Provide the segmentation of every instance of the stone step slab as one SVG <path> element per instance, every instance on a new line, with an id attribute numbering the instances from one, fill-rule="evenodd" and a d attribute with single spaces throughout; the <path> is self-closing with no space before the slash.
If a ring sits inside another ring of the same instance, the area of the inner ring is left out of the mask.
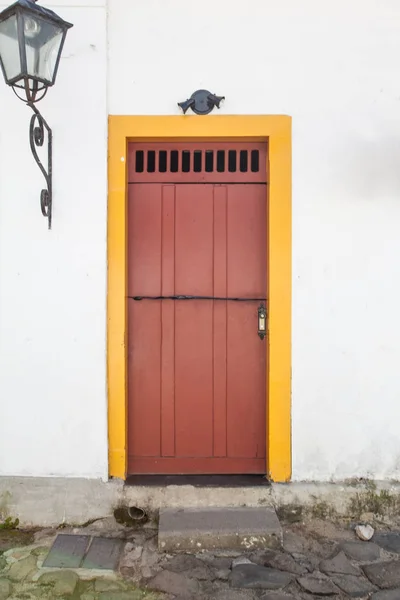
<path id="1" fill-rule="evenodd" d="M 256 550 L 262 548 L 280 548 L 282 544 L 282 529 L 274 509 L 267 507 L 249 508 L 245 507 L 237 508 L 208 508 L 164 509 L 160 510 L 158 543 L 160 551 L 169 552 L 199 552 L 205 550 L 227 549 Z"/>

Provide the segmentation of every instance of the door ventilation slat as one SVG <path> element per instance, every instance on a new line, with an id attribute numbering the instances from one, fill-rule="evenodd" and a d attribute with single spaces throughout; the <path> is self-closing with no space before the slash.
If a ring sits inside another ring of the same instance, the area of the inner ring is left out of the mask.
<path id="1" fill-rule="evenodd" d="M 129 144 L 129 182 L 197 182 L 254 182 L 265 183 L 267 179 L 267 144 L 256 143 L 236 144 L 223 143 L 199 144 L 194 143 L 186 144 L 149 144 Z"/>
<path id="2" fill-rule="evenodd" d="M 171 150 L 169 156 L 169 160 L 166 159 L 168 155 L 166 150 L 155 151 L 151 150 L 146 151 L 142 150 L 136 150 L 135 169 L 136 173 L 144 173 L 144 164 L 148 173 L 153 173 L 155 172 L 164 173 L 168 171 L 168 166 L 170 172 L 175 173 L 180 171 L 179 166 L 183 172 L 190 172 L 191 168 L 195 172 L 214 172 L 215 170 L 222 174 L 226 169 L 227 163 L 229 172 L 236 172 L 238 165 L 240 172 L 245 173 L 249 170 L 253 173 L 259 172 L 260 168 L 259 161 L 259 150 L 254 150 L 250 153 L 246 150 L 241 150 L 240 154 L 235 150 L 228 150 L 228 158 L 227 162 L 224 150 L 215 151 L 211 150 L 202 151 L 198 150 L 191 152 L 188 150 Z M 248 154 L 251 154 L 250 162 L 248 159 Z M 251 165 L 250 169 L 248 168 L 249 161 Z M 156 170 L 156 164 L 159 166 Z"/>

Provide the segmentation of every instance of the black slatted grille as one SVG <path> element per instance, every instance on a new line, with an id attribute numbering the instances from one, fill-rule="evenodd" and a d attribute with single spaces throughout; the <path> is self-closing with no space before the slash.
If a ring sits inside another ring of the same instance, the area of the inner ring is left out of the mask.
<path id="1" fill-rule="evenodd" d="M 233 173 L 258 173 L 260 170 L 260 158 L 258 149 L 248 150 L 223 149 L 221 150 L 189 150 L 185 149 L 179 150 L 144 150 L 139 149 L 135 150 L 134 167 L 135 173 L 176 173 L 180 172 L 187 173 L 215 173 L 213 172 L 222 173 L 226 172 Z"/>

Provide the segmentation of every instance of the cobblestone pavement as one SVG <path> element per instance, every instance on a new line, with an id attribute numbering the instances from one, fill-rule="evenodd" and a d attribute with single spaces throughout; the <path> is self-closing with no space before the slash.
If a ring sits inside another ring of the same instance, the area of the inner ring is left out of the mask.
<path id="1" fill-rule="evenodd" d="M 116 523 L 113 517 L 99 520 L 84 528 L 66 528 L 62 531 L 45 529 L 34 533 L 14 532 L 0 532 L 0 600 L 35 600 L 39 598 L 66 600 L 138 600 L 144 598 L 151 600 L 212 600 L 271 600 L 316 599 L 330 596 L 337 599 L 354 598 L 370 598 L 374 600 L 400 600 L 400 530 L 378 529 L 370 542 L 358 541 L 352 524 L 313 519 L 284 525 L 283 547 L 279 551 L 267 549 L 243 554 L 232 551 L 213 553 L 167 555 L 158 552 L 156 524 L 148 523 L 139 529 L 125 527 Z M 62 570 L 42 568 L 43 561 L 56 535 L 61 532 L 122 538 L 126 541 L 118 573 L 80 569 Z"/>

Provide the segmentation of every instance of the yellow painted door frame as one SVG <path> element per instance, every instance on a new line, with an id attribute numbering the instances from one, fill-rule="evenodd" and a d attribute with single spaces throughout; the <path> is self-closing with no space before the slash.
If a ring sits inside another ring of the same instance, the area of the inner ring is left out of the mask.
<path id="1" fill-rule="evenodd" d="M 275 482 L 289 481 L 291 474 L 291 118 L 287 116 L 249 116 L 109 116 L 108 193 L 108 264 L 107 337 L 109 473 L 111 477 L 126 478 L 127 474 L 127 240 L 127 146 L 130 141 L 237 141 L 268 141 L 269 179 L 267 187 L 269 212 L 267 228 L 268 252 L 268 340 L 269 346 L 267 372 L 267 458 L 266 473 Z"/>

